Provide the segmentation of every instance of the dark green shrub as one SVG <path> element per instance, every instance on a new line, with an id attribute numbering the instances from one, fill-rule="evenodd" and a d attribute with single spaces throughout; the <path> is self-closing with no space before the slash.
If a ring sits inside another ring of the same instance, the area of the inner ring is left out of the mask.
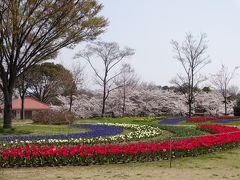
<path id="1" fill-rule="evenodd" d="M 233 109 L 234 109 L 234 116 L 240 116 L 240 99 L 238 99 L 236 103 L 236 104 Z"/>

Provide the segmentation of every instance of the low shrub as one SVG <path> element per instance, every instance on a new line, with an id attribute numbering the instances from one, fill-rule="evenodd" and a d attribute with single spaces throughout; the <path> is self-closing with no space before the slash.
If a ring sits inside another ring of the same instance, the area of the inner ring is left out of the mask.
<path id="1" fill-rule="evenodd" d="M 49 110 L 51 111 L 41 111 L 34 114 L 32 119 L 34 123 L 41 124 L 48 124 L 57 125 L 68 124 L 72 123 L 75 118 L 74 114 L 72 112 L 66 111 L 55 111 Z"/>

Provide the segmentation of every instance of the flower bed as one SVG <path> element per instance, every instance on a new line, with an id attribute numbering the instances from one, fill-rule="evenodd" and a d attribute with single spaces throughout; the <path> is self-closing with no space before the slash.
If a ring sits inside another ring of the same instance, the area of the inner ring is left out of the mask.
<path id="1" fill-rule="evenodd" d="M 0 141 L 29 141 L 46 140 L 50 140 L 54 139 L 63 140 L 73 139 L 80 138 L 90 138 L 102 136 L 109 136 L 119 134 L 123 132 L 123 127 L 114 126 L 101 124 L 93 125 L 95 124 L 72 124 L 69 126 L 80 128 L 86 128 L 91 130 L 89 132 L 79 133 L 66 134 L 52 135 L 48 135 L 28 136 L 16 136 L 0 137 Z"/>
<path id="2" fill-rule="evenodd" d="M 234 118 L 230 119 L 217 119 L 212 122 L 219 123 L 231 123 L 240 121 L 240 120 L 239 116 L 236 120 L 235 118 L 233 119 Z"/>
<path id="3" fill-rule="evenodd" d="M 43 139 L 34 141 L 32 140 L 17 140 L 17 138 L 14 142 L 13 140 L 7 143 L 2 141 L 1 143 L 5 146 L 8 145 L 16 146 L 17 145 L 26 145 L 30 144 L 41 145 L 66 145 L 87 144 L 102 144 L 127 142 L 135 140 L 138 140 L 146 138 L 150 138 L 158 136 L 162 134 L 162 130 L 161 129 L 146 125 L 123 124 L 114 124 L 110 123 L 100 124 L 100 123 L 94 126 L 95 127 L 110 127 L 114 129 L 113 127 L 115 127 L 123 129 L 128 129 L 132 130 L 132 132 L 125 134 L 120 134 L 112 136 L 101 136 L 98 132 L 99 137 L 89 138 L 78 138 L 58 139 Z M 83 124 L 76 124 L 73 126 L 78 127 L 85 127 L 85 128 L 89 127 L 89 125 Z M 107 130 L 103 128 L 102 130 L 104 131 Z"/>
<path id="4" fill-rule="evenodd" d="M 179 122 L 187 120 L 187 118 L 185 117 L 181 117 L 179 118 L 174 118 L 168 119 L 164 119 L 159 122 L 161 124 L 178 124 Z"/>
<path id="5" fill-rule="evenodd" d="M 148 143 L 136 144 L 118 145 L 86 146 L 80 145 L 67 147 L 67 146 L 58 147 L 54 146 L 22 146 L 6 148 L 2 148 L 0 151 L 0 167 L 26 166 L 48 166 L 71 165 L 84 165 L 95 164 L 114 163 L 134 161 L 149 161 L 163 159 L 168 159 L 170 155 L 169 151 L 172 150 L 172 156 L 176 157 L 195 156 L 197 155 L 215 151 L 232 148 L 238 146 L 240 142 L 240 130 L 235 132 L 236 129 L 223 126 L 220 127 L 212 125 L 213 126 L 201 126 L 203 128 L 219 132 L 226 131 L 230 133 L 210 135 L 201 137 L 197 137 L 178 141 L 170 142 L 156 143 L 146 144 Z"/>
<path id="6" fill-rule="evenodd" d="M 213 124 L 198 124 L 197 127 L 199 129 L 207 131 L 213 133 L 223 133 L 236 132 L 240 132 L 240 129 L 236 127 L 225 126 L 221 125 Z"/>
<path id="7" fill-rule="evenodd" d="M 220 119 L 235 119 L 240 117 L 237 116 L 204 116 L 200 117 L 193 117 L 187 118 L 187 122 L 199 122 L 208 121 Z"/>

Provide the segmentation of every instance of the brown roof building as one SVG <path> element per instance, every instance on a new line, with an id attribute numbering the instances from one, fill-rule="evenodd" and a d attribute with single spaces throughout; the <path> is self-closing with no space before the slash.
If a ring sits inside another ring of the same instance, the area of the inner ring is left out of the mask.
<path id="1" fill-rule="evenodd" d="M 24 119 L 31 119 L 34 113 L 38 112 L 36 111 L 50 110 L 50 106 L 47 104 L 41 102 L 30 97 L 25 97 L 24 104 Z M 12 108 L 13 118 L 16 119 L 20 119 L 21 107 L 21 100 L 20 98 L 12 101 Z M 0 113 L 3 113 L 4 106 L 2 105 L 0 105 L 1 110 L 2 112 Z"/>

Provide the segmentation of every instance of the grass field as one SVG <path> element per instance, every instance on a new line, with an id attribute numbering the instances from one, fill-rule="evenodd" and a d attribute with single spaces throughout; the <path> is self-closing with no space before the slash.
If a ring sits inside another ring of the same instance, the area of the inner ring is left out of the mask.
<path id="1" fill-rule="evenodd" d="M 0 136 L 6 136 L 25 135 L 47 135 L 64 134 L 75 133 L 84 132 L 88 131 L 88 129 L 82 128 L 78 128 L 72 127 L 65 125 L 45 125 L 33 124 L 32 120 L 13 120 L 13 129 L 9 130 L 5 130 L 0 127 Z M 0 126 L 2 126 L 2 119 L 0 122 Z"/>
<path id="2" fill-rule="evenodd" d="M 3 180 L 28 179 L 42 180 L 43 179 L 58 179 L 62 180 L 75 179 L 109 179 L 113 180 L 122 179 L 128 179 L 133 180 L 137 179 L 166 180 L 209 180 L 207 179 L 216 180 L 223 179 L 236 180 L 240 180 L 240 149 L 236 149 L 228 151 L 200 156 L 193 158 L 186 158 L 174 160 L 172 163 L 172 168 L 169 168 L 169 161 L 164 161 L 140 163 L 119 164 L 109 165 L 97 165 L 84 167 L 84 166 L 79 167 L 73 166 L 62 167 L 26 168 L 22 168 L 0 169 L 0 179 Z"/>
<path id="3" fill-rule="evenodd" d="M 83 132 L 87 132 L 88 130 L 89 129 L 69 127 L 62 125 L 50 125 L 52 126 L 44 125 L 24 125 L 22 126 L 14 126 L 14 130 L 6 130 L 0 129 L 0 136 L 19 135 L 48 135 L 63 134 L 76 133 Z"/>

